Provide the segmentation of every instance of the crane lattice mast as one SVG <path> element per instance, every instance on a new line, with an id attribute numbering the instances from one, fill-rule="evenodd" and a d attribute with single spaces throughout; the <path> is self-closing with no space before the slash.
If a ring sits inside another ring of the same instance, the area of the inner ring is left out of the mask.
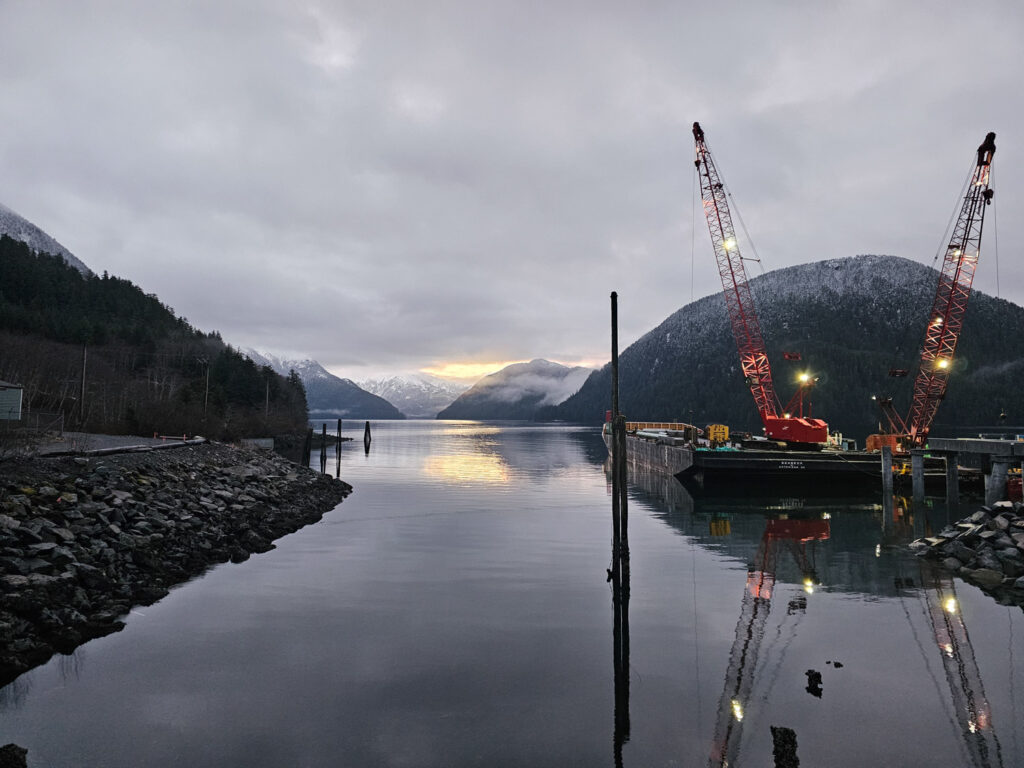
<path id="1" fill-rule="evenodd" d="M 796 442 L 825 443 L 829 429 L 823 420 L 790 416 L 787 412 L 780 415 L 779 401 L 775 392 L 771 370 L 744 263 L 736 237 L 725 189 L 705 140 L 704 132 L 696 121 L 692 127 L 697 149 L 695 163 L 699 174 L 704 213 L 709 229 L 720 276 L 732 331 L 739 353 L 742 371 L 751 392 L 768 437 Z"/>
<path id="2" fill-rule="evenodd" d="M 985 210 L 995 193 L 990 187 L 991 162 L 995 151 L 995 133 L 989 132 L 977 151 L 977 159 L 957 221 L 945 252 L 937 290 L 929 317 L 913 392 L 911 408 L 906 421 L 906 434 L 913 445 L 924 446 L 937 409 L 946 392 L 954 354 L 961 330 L 979 257 Z"/>

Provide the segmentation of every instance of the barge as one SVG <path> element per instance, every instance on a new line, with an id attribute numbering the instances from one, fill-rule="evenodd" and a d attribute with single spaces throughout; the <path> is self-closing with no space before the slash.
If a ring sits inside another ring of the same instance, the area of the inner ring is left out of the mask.
<path id="1" fill-rule="evenodd" d="M 846 449 L 839 444 L 824 446 L 820 449 L 792 449 L 773 441 L 754 439 L 714 442 L 698 438 L 698 429 L 686 424 L 627 422 L 627 459 L 630 469 L 676 476 L 692 493 L 737 495 L 784 488 L 789 492 L 843 494 L 862 492 L 877 493 L 882 487 L 882 465 L 879 453 Z M 928 458 L 926 462 L 926 483 L 942 483 L 944 476 L 944 460 Z M 611 425 L 606 423 L 603 434 L 606 446 L 612 454 Z M 898 482 L 902 475 L 897 469 L 895 476 Z"/>

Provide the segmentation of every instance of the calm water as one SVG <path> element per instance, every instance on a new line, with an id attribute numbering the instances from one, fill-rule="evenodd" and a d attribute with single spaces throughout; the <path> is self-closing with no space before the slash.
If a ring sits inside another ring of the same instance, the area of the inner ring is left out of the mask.
<path id="1" fill-rule="evenodd" d="M 938 505 L 914 512 L 898 505 L 890 520 L 879 504 L 799 500 L 694 502 L 675 481 L 636 477 L 630 490 L 629 670 L 616 681 L 613 594 L 605 574 L 610 562 L 610 494 L 599 436 L 585 429 L 443 422 L 377 423 L 369 456 L 360 442 L 344 444 L 340 472 L 357 490 L 321 522 L 279 541 L 276 549 L 237 565 L 225 564 L 129 616 L 127 629 L 34 670 L 0 692 L 0 740 L 28 747 L 32 766 L 615 766 L 704 766 L 773 766 L 771 726 L 793 729 L 802 766 L 1024 766 L 1024 612 L 997 605 L 973 587 L 925 573 L 901 545 L 946 521 L 946 511 Z M 810 685 L 808 669 L 821 673 L 820 686 Z"/>

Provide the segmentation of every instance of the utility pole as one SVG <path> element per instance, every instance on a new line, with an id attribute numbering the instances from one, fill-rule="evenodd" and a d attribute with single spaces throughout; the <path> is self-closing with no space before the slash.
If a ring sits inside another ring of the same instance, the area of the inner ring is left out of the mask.
<path id="1" fill-rule="evenodd" d="M 208 358 L 194 358 L 206 367 L 205 376 L 205 384 L 204 407 L 203 417 L 204 427 L 206 423 L 207 417 L 209 393 L 209 387 L 210 365 Z"/>
<path id="2" fill-rule="evenodd" d="M 79 404 L 80 406 L 80 420 L 83 425 L 85 422 L 85 402 L 86 380 L 87 346 L 83 346 L 82 367 Z"/>

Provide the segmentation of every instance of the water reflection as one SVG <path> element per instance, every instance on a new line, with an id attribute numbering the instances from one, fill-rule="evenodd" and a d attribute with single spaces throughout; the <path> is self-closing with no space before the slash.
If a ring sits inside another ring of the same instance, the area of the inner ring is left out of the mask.
<path id="1" fill-rule="evenodd" d="M 704 549 L 747 564 L 747 573 L 711 737 L 709 765 L 722 767 L 741 764 L 754 757 L 741 755 L 753 740 L 743 733 L 756 708 L 760 722 L 786 708 L 774 706 L 774 689 L 800 621 L 819 586 L 832 594 L 853 593 L 871 600 L 890 595 L 899 600 L 922 657 L 955 732 L 964 765 L 987 768 L 1006 764 L 983 679 L 952 578 L 947 572 L 907 556 L 905 544 L 919 536 L 932 534 L 961 513 L 934 499 L 915 500 L 896 495 L 886 500 L 779 498 L 757 501 L 747 498 L 695 498 L 674 478 L 655 473 L 629 472 L 635 495 L 651 503 L 652 514 Z M 798 766 L 797 731 L 786 724 L 769 727 L 776 765 Z M 804 691 L 816 700 L 825 697 L 824 678 L 845 666 L 839 659 L 808 661 Z M 771 620 L 773 600 L 780 584 L 791 584 L 803 591 L 788 599 L 785 618 Z M 940 666 L 946 683 L 941 685 L 932 667 Z M 775 625 L 772 642 L 764 641 Z M 1011 684 L 1010 706 L 1016 708 Z"/>
<path id="2" fill-rule="evenodd" d="M 428 476 L 447 482 L 459 483 L 508 484 L 510 477 L 508 467 L 499 455 L 482 453 L 432 455 L 425 458 L 422 471 Z"/>
<path id="3" fill-rule="evenodd" d="M 629 620 L 630 578 L 628 563 L 629 556 L 626 552 L 618 567 L 613 566 L 609 571 L 609 577 L 612 584 L 613 624 L 613 673 L 614 695 L 613 758 L 616 768 L 623 766 L 623 747 L 630 737 L 630 710 L 629 706 L 630 664 L 630 643 Z M 617 547 L 613 541 L 613 559 Z"/>
<path id="4" fill-rule="evenodd" d="M 921 594 L 924 599 L 949 689 L 955 717 L 972 766 L 979 768 L 1004 765 L 1001 745 L 994 726 L 991 711 L 971 640 L 957 599 L 953 578 L 946 572 L 928 562 L 921 560 Z"/>
<path id="5" fill-rule="evenodd" d="M 341 474 L 357 491 L 321 521 L 279 541 L 274 551 L 214 570 L 130 619 L 126 631 L 83 645 L 79 668 L 54 660 L 0 693 L 4 739 L 27 746 L 37 765 L 178 766 L 381 765 L 706 766 L 712 755 L 735 753 L 738 765 L 772 766 L 774 750 L 795 765 L 852 768 L 868 765 L 1024 765 L 1024 718 L 1018 717 L 1024 619 L 963 582 L 934 589 L 902 542 L 945 525 L 947 509 L 895 499 L 888 521 L 878 499 L 693 499 L 673 478 L 629 477 L 631 570 L 605 583 L 609 552 L 606 451 L 596 430 L 515 425 L 374 424 L 374 447 L 364 459 L 361 421 L 341 459 Z"/>

